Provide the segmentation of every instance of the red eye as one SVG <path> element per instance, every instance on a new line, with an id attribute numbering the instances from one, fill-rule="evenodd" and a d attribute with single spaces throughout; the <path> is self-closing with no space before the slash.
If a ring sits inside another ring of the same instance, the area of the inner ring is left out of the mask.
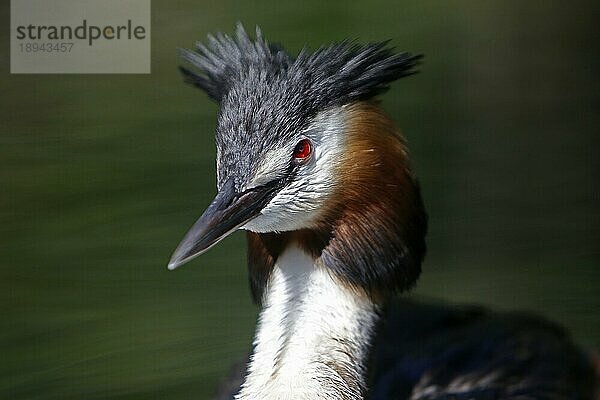
<path id="1" fill-rule="evenodd" d="M 311 142 L 307 139 L 301 139 L 303 140 L 299 141 L 295 148 L 293 152 L 293 155 L 294 159 L 299 160 L 304 160 L 308 158 L 312 152 L 312 147 Z"/>

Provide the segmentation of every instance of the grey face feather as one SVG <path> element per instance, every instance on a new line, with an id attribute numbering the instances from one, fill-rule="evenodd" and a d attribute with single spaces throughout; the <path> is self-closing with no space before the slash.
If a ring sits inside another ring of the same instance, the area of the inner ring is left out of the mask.
<path id="1" fill-rule="evenodd" d="M 192 67 L 180 67 L 187 81 L 203 90 L 221 105 L 216 132 L 216 141 L 218 149 L 218 186 L 231 177 L 237 189 L 242 191 L 252 179 L 263 158 L 271 151 L 290 147 L 290 164 L 280 166 L 280 175 L 293 174 L 294 167 L 291 163 L 291 152 L 301 132 L 307 127 L 318 112 L 353 102 L 368 99 L 388 89 L 390 82 L 407 75 L 412 74 L 421 57 L 404 53 L 394 54 L 385 42 L 361 46 L 347 41 L 320 48 L 313 53 L 303 50 L 295 59 L 278 46 L 268 44 L 257 27 L 255 40 L 250 39 L 241 24 L 238 24 L 235 39 L 220 33 L 215 36 L 209 36 L 207 45 L 198 43 L 195 50 L 182 50 L 181 55 Z"/>

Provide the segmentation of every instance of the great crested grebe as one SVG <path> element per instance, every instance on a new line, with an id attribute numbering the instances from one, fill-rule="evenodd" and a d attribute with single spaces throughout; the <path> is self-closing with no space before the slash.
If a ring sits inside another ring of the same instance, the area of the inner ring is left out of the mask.
<path id="1" fill-rule="evenodd" d="M 222 34 L 209 37 L 207 45 L 198 44 L 195 51 L 182 50 L 182 56 L 191 67 L 180 68 L 188 82 L 201 89 L 221 106 L 216 130 L 218 194 L 175 251 L 168 266 L 171 270 L 199 255 L 237 229 L 247 230 L 249 279 L 253 298 L 261 307 L 253 348 L 243 379 L 220 394 L 219 398 L 256 399 L 487 399 L 503 398 L 592 399 L 596 380 L 590 360 L 575 348 L 560 329 L 538 319 L 516 315 L 491 316 L 480 309 L 448 309 L 392 300 L 394 294 L 410 288 L 418 280 L 424 255 L 427 219 L 417 182 L 409 165 L 406 144 L 392 122 L 372 100 L 394 80 L 412 74 L 421 57 L 405 53 L 394 54 L 383 42 L 362 46 L 346 41 L 292 57 L 279 46 L 268 44 L 258 29 L 253 41 L 239 24 L 235 38 Z"/>

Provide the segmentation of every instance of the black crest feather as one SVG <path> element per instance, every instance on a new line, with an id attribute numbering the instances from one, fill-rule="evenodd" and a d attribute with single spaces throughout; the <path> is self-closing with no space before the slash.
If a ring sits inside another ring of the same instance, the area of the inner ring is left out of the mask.
<path id="1" fill-rule="evenodd" d="M 387 90 L 392 81 L 416 72 L 414 68 L 420 61 L 423 56 L 406 53 L 394 53 L 392 48 L 388 47 L 388 42 L 371 43 L 366 45 L 360 45 L 348 40 L 322 47 L 311 53 L 304 48 L 295 58 L 289 55 L 281 46 L 269 44 L 264 38 L 259 28 L 256 28 L 256 36 L 254 40 L 249 37 L 242 25 L 238 23 L 235 38 L 222 33 L 208 36 L 207 44 L 197 43 L 195 50 L 181 50 L 181 56 L 191 67 L 180 67 L 186 81 L 203 90 L 213 99 L 219 102 L 237 85 L 246 85 L 248 81 L 255 83 L 260 80 L 252 78 L 261 74 L 263 83 L 276 80 L 290 82 L 287 86 L 290 91 L 303 90 L 303 95 L 312 97 L 315 107 L 321 109 L 329 106 L 345 104 L 352 101 L 368 99 Z"/>

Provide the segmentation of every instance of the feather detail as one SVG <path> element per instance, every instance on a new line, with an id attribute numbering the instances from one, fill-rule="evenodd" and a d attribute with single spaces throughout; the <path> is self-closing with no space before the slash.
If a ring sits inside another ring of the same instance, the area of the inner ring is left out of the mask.
<path id="1" fill-rule="evenodd" d="M 242 25 L 238 23 L 235 38 L 222 33 L 208 36 L 207 44 L 197 43 L 195 50 L 180 49 L 181 58 L 193 68 L 180 67 L 186 81 L 203 90 L 213 99 L 220 102 L 234 86 L 244 85 L 247 77 L 259 73 L 266 74 L 275 79 L 286 79 L 297 84 L 297 88 L 321 103 L 321 108 L 334 105 L 341 105 L 352 101 L 369 99 L 387 90 L 391 82 L 405 76 L 415 73 L 415 68 L 420 62 L 423 56 L 406 53 L 394 53 L 386 41 L 361 45 L 348 40 L 321 47 L 312 53 L 304 49 L 295 58 L 289 55 L 281 46 L 269 44 L 263 37 L 260 29 L 256 27 L 256 36 L 254 40 L 249 37 Z"/>

